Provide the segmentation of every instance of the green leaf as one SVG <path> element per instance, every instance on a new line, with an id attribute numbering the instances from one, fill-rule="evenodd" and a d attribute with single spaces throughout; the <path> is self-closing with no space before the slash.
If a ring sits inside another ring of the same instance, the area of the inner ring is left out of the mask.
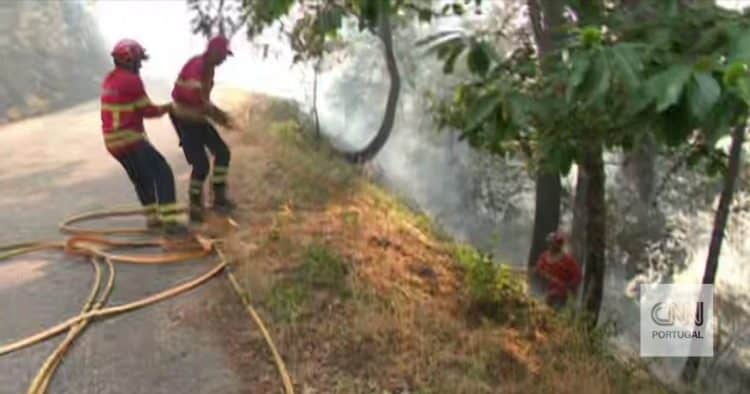
<path id="1" fill-rule="evenodd" d="M 719 83 L 709 73 L 695 73 L 687 88 L 688 102 L 692 115 L 700 120 L 704 119 L 718 101 L 721 94 L 721 89 Z"/>
<path id="2" fill-rule="evenodd" d="M 681 7 L 678 0 L 667 0 L 667 14 L 669 18 L 674 18 L 678 16 L 679 14 L 680 7 Z"/>
<path id="3" fill-rule="evenodd" d="M 473 73 L 478 74 L 481 76 L 485 76 L 489 69 L 490 65 L 489 45 L 485 42 L 481 42 L 472 47 L 468 55 L 467 61 L 469 70 Z"/>
<path id="4" fill-rule="evenodd" d="M 677 64 L 652 77 L 648 82 L 651 94 L 654 98 L 656 102 L 658 112 L 662 112 L 674 105 L 678 102 L 682 95 L 684 88 L 690 77 L 692 72 L 692 68 L 686 65 L 681 64 Z"/>
<path id="5" fill-rule="evenodd" d="M 521 128 L 526 128 L 530 127 L 532 112 L 535 108 L 535 101 L 531 100 L 525 95 L 518 93 L 511 93 L 507 101 L 507 105 L 510 115 L 510 121 L 518 127 Z"/>
<path id="6" fill-rule="evenodd" d="M 586 95 L 589 97 L 584 97 L 587 106 L 602 102 L 605 98 L 605 96 L 609 89 L 611 76 L 610 64 L 603 52 L 598 52 L 594 60 L 593 67 L 589 73 L 589 78 L 587 78 L 587 84 Z"/>
<path id="7" fill-rule="evenodd" d="M 591 63 L 589 57 L 585 54 L 576 54 L 571 61 L 570 80 L 569 78 L 566 96 L 566 101 L 571 102 L 575 91 L 583 82 L 589 69 Z"/>
<path id="8" fill-rule="evenodd" d="M 653 97 L 650 92 L 648 86 L 642 84 L 634 91 L 633 95 L 633 99 L 627 101 L 626 111 L 629 116 L 635 116 L 648 108 L 653 102 Z"/>
<path id="9" fill-rule="evenodd" d="M 720 46 L 721 42 L 724 38 L 726 33 L 724 26 L 715 26 L 707 31 L 701 32 L 700 37 L 695 45 L 695 50 L 702 52 L 706 51 L 711 52 L 716 48 Z"/>
<path id="10" fill-rule="evenodd" d="M 737 82 L 737 90 L 741 99 L 745 102 L 746 105 L 750 106 L 750 77 L 744 76 L 746 77 L 740 78 Z"/>
<path id="11" fill-rule="evenodd" d="M 444 63 L 443 72 L 446 74 L 451 74 L 454 69 L 455 63 L 459 55 L 463 52 L 464 48 L 463 46 L 458 46 L 460 47 L 455 47 L 451 49 L 447 56 Z"/>
<path id="12" fill-rule="evenodd" d="M 704 135 L 708 145 L 714 145 L 715 141 L 721 136 L 727 134 L 732 126 L 735 118 L 740 113 L 745 113 L 746 109 L 739 108 L 746 105 L 741 103 L 734 95 L 722 95 L 717 103 L 708 114 L 703 122 Z"/>
<path id="13" fill-rule="evenodd" d="M 738 62 L 744 62 L 746 63 L 750 62 L 750 30 L 747 30 L 738 35 L 737 39 L 733 43 L 731 52 L 728 60 L 729 63 Z"/>
<path id="14" fill-rule="evenodd" d="M 632 89 L 639 85 L 640 79 L 639 74 L 642 67 L 639 60 L 637 58 L 626 46 L 616 46 L 611 48 L 610 52 L 612 56 L 611 57 L 618 74 L 622 76 L 622 80 Z"/>
<path id="15" fill-rule="evenodd" d="M 493 93 L 486 95 L 480 99 L 476 106 L 470 114 L 470 122 L 466 130 L 473 130 L 486 121 L 489 116 L 499 109 L 499 106 L 502 101 L 502 98 L 499 93 L 493 91 Z"/>

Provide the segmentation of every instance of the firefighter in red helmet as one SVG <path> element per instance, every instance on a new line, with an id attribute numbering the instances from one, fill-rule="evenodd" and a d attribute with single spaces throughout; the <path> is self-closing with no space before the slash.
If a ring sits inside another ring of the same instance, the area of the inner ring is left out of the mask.
<path id="1" fill-rule="evenodd" d="M 149 58 L 145 50 L 137 41 L 124 39 L 117 43 L 111 53 L 115 67 L 105 78 L 102 84 L 101 103 L 101 119 L 105 146 L 109 153 L 123 166 L 135 188 L 137 196 L 146 213 L 146 225 L 152 229 L 163 229 L 166 235 L 179 236 L 188 235 L 187 227 L 180 222 L 176 203 L 174 178 L 171 168 L 164 158 L 149 141 L 145 133 L 144 118 L 153 118 L 162 116 L 170 110 L 172 104 L 154 105 L 146 94 L 143 83 L 139 75 L 142 62 Z"/>
<path id="2" fill-rule="evenodd" d="M 535 270 L 538 275 L 547 281 L 548 285 L 546 300 L 547 304 L 557 309 L 565 305 L 571 295 L 573 296 L 577 293 L 582 277 L 581 268 L 572 256 L 564 250 L 565 238 L 563 232 L 557 231 L 548 236 L 549 247 L 539 258 Z"/>
<path id="3" fill-rule="evenodd" d="M 235 208 L 235 203 L 227 196 L 227 182 L 230 160 L 230 150 L 209 119 L 223 126 L 231 127 L 229 116 L 211 102 L 210 96 L 214 83 L 214 69 L 233 54 L 229 47 L 229 40 L 221 35 L 210 40 L 204 52 L 188 60 L 181 70 L 173 89 L 172 94 L 174 107 L 170 117 L 180 137 L 183 151 L 188 162 L 192 167 L 189 195 L 190 206 L 189 213 L 190 221 L 198 223 L 204 220 L 203 203 L 204 205 L 203 190 L 212 164 L 211 182 L 213 193 L 213 210 L 221 214 L 227 214 Z M 206 154 L 207 149 L 211 155 Z"/>

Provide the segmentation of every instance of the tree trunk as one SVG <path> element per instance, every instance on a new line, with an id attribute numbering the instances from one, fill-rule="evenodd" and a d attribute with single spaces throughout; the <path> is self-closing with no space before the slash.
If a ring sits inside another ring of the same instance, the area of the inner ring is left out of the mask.
<path id="1" fill-rule="evenodd" d="M 583 266 L 585 266 L 586 224 L 587 210 L 588 212 L 587 201 L 587 182 L 586 173 L 579 164 L 577 174 L 576 187 L 574 195 L 573 214 L 572 226 L 571 230 L 570 239 L 571 252 L 575 259 Z"/>
<path id="2" fill-rule="evenodd" d="M 548 171 L 541 166 L 536 175 L 536 200 L 533 235 L 527 263 L 528 264 L 529 282 L 532 290 L 539 290 L 541 282 L 534 273 L 534 265 L 545 248 L 547 234 L 556 230 L 559 226 L 560 214 L 561 186 L 560 178 L 556 171 Z M 528 0 L 527 4 L 540 60 L 543 70 L 552 59 L 551 55 L 555 48 L 555 33 L 563 25 L 563 3 L 556 0 Z"/>
<path id="3" fill-rule="evenodd" d="M 218 25 L 218 35 L 223 36 L 225 36 L 225 22 L 223 14 L 224 10 L 224 0 L 219 0 L 218 9 L 216 20 L 216 24 Z"/>
<path id="4" fill-rule="evenodd" d="M 719 258 L 724 236 L 725 229 L 728 219 L 736 182 L 742 161 L 741 159 L 742 147 L 745 137 L 745 122 L 744 124 L 735 127 L 732 133 L 732 141 L 729 154 L 729 164 L 728 171 L 725 177 L 723 189 L 721 193 L 715 217 L 714 225 L 711 239 L 702 284 L 714 284 L 716 275 L 718 268 Z M 682 372 L 682 380 L 686 382 L 692 382 L 696 378 L 700 362 L 700 358 L 696 357 L 690 357 L 687 362 Z"/>
<path id="5" fill-rule="evenodd" d="M 315 138 L 319 139 L 321 136 L 319 116 L 317 105 L 318 89 L 318 81 L 319 75 L 320 65 L 322 61 L 322 57 L 315 62 L 314 68 L 314 75 L 313 94 L 313 98 L 312 109 L 315 127 Z"/>
<path id="6" fill-rule="evenodd" d="M 390 87 L 384 115 L 381 125 L 376 135 L 369 144 L 361 150 L 354 152 L 346 153 L 345 156 L 349 161 L 360 164 L 372 160 L 380 151 L 384 147 L 390 136 L 394 125 L 401 85 L 401 79 L 393 47 L 392 30 L 390 19 L 390 12 L 387 1 L 381 1 L 379 4 L 379 22 L 378 35 L 383 44 L 384 54 L 390 79 Z"/>
<path id="7" fill-rule="evenodd" d="M 664 217 L 655 202 L 656 186 L 656 158 L 658 154 L 657 145 L 652 136 L 648 135 L 632 151 L 625 154 L 622 166 L 622 170 L 628 183 L 623 192 L 629 193 L 636 192 L 633 199 L 625 209 L 628 214 L 635 216 L 635 223 L 629 223 L 622 235 L 625 241 L 624 248 L 629 256 L 626 267 L 626 279 L 630 279 L 644 269 L 644 263 L 648 262 L 647 246 L 661 237 L 661 231 L 664 227 Z"/>
<path id="8" fill-rule="evenodd" d="M 586 201 L 588 209 L 585 220 L 586 248 L 584 256 L 585 262 L 585 269 L 583 289 L 583 305 L 587 315 L 589 327 L 594 328 L 597 322 L 602 302 L 604 280 L 606 241 L 605 175 L 602 149 L 600 145 L 595 145 L 585 152 L 581 166 L 587 180 Z"/>
<path id="9" fill-rule="evenodd" d="M 539 257 L 546 247 L 547 240 L 547 235 L 557 229 L 559 225 L 560 215 L 561 185 L 559 174 L 544 172 L 541 171 L 537 173 L 535 211 L 533 235 L 530 253 L 528 263 L 530 284 L 533 290 L 537 291 L 541 289 L 542 282 L 534 273 L 534 268 Z"/>

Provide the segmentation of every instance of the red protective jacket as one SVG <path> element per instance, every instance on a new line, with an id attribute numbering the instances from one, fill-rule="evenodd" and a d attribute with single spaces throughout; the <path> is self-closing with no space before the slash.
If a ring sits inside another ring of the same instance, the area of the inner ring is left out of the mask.
<path id="1" fill-rule="evenodd" d="M 125 69 L 117 68 L 107 75 L 102 85 L 101 104 L 101 111 L 102 129 L 106 148 L 114 157 L 119 157 L 131 151 L 146 141 L 143 118 L 162 116 L 162 112 L 158 107 L 153 105 L 146 93 L 142 81 L 138 75 Z"/>
<path id="2" fill-rule="evenodd" d="M 569 292 L 576 292 L 582 278 L 581 268 L 572 256 L 567 253 L 563 254 L 555 259 L 550 251 L 545 251 L 540 257 L 537 263 L 536 270 L 540 275 L 548 280 L 548 292 L 547 294 L 548 300 L 552 299 L 565 300 Z"/>
<path id="3" fill-rule="evenodd" d="M 211 91 L 213 87 L 213 68 L 206 65 L 204 55 L 198 55 L 188 60 L 181 70 L 172 92 L 173 102 L 184 107 L 200 108 L 208 104 Z M 204 79 L 207 86 L 204 86 Z"/>

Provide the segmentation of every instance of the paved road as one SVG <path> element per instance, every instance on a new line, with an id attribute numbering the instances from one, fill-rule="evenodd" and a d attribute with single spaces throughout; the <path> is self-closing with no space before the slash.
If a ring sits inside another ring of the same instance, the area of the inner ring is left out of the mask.
<path id="1" fill-rule="evenodd" d="M 257 334 L 225 279 L 219 277 L 191 292 L 148 308 L 91 324 L 68 354 L 51 384 L 50 393 L 154 394 L 167 393 L 249 393 L 249 382 L 243 381 L 242 371 L 252 367 L 242 350 Z M 65 111 L 0 127 L 0 244 L 28 240 L 60 237 L 56 230 L 58 222 L 73 213 L 125 204 L 135 204 L 135 195 L 121 167 L 104 150 L 99 128 L 98 103 L 90 102 Z M 42 253 L 0 263 L 0 343 L 4 344 L 41 330 L 78 313 L 92 283 L 94 273 L 87 262 L 50 253 Z M 125 303 L 187 280 L 210 268 L 210 261 L 153 267 L 118 265 L 115 289 L 109 305 Z M 0 393 L 23 393 L 41 365 L 63 336 L 0 358 Z M 148 120 L 146 126 L 152 141 L 171 163 L 177 179 L 180 199 L 184 201 L 188 172 L 169 119 Z"/>

